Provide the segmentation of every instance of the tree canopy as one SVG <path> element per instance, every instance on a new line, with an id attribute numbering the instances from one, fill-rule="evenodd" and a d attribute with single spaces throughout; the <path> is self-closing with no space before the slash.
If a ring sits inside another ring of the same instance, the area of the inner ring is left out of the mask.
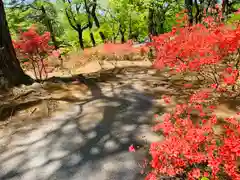
<path id="1" fill-rule="evenodd" d="M 44 0 L 25 1 L 13 0 L 4 0 L 8 23 L 13 38 L 15 38 L 19 31 L 23 31 L 30 27 L 33 24 L 37 26 L 40 33 L 48 30 L 51 34 L 52 43 L 58 48 L 60 46 L 68 46 L 75 49 L 94 46 L 107 41 L 116 42 L 125 42 L 130 39 L 140 42 L 144 40 L 149 34 L 156 35 L 170 31 L 176 23 L 176 15 L 186 9 L 188 10 L 189 23 L 200 23 L 204 9 L 209 12 L 209 10 L 215 8 L 215 4 L 221 4 L 225 18 L 238 18 L 231 15 L 239 6 L 239 0 L 229 1 L 227 0 L 222 3 L 216 0 L 201 0 L 197 1 L 193 0 L 122 0 L 58 0 L 54 1 Z"/>

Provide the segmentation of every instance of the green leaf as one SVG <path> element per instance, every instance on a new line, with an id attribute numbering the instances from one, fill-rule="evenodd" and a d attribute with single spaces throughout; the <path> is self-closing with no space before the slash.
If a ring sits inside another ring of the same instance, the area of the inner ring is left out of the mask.
<path id="1" fill-rule="evenodd" d="M 202 177 L 201 180 L 208 180 L 210 179 L 206 177 Z"/>

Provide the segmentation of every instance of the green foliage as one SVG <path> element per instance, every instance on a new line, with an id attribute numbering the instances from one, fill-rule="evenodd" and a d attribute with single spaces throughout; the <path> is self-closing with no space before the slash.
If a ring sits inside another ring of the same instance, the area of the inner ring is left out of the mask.
<path id="1" fill-rule="evenodd" d="M 208 180 L 210 179 L 206 177 L 202 177 L 201 180 Z"/>
<path id="2" fill-rule="evenodd" d="M 170 31 L 176 21 L 175 14 L 180 11 L 182 3 L 177 3 L 177 1 L 169 0 L 165 1 L 161 0 L 109 0 L 109 2 L 97 0 L 97 7 L 96 14 L 100 23 L 100 29 L 96 28 L 92 18 L 93 26 L 92 31 L 97 44 L 103 43 L 98 32 L 102 31 L 108 40 L 114 40 L 112 39 L 120 40 L 121 36 L 119 32 L 120 25 L 126 40 L 130 37 L 137 37 L 138 41 L 142 42 L 149 33 L 148 30 L 149 23 L 148 19 L 149 9 L 153 4 L 157 11 L 156 21 L 163 23 L 164 32 Z M 66 16 L 66 9 L 72 8 L 75 20 L 83 26 L 88 23 L 88 17 L 84 8 L 84 0 L 71 0 L 71 6 L 66 0 L 58 0 L 54 2 L 47 0 L 34 0 L 30 5 L 25 2 L 22 6 L 17 8 L 7 7 L 6 10 L 7 18 L 10 29 L 14 39 L 20 28 L 25 31 L 33 24 L 37 25 L 39 33 L 42 33 L 49 30 L 48 25 L 48 20 L 51 22 L 56 39 L 60 44 L 60 46 L 68 46 L 76 50 L 79 46 L 78 39 L 78 35 L 74 29 L 70 25 Z M 92 46 L 91 40 L 89 34 L 89 29 L 86 29 L 83 33 L 84 44 L 87 48 Z M 44 15 L 41 9 L 42 5 L 45 9 L 47 13 Z M 86 0 L 86 2 L 91 4 L 94 0 Z M 80 9 L 76 13 L 76 8 Z M 165 8 L 167 2 L 169 5 Z M 17 1 L 15 2 L 22 3 Z"/>
<path id="3" fill-rule="evenodd" d="M 112 32 L 109 32 L 109 35 L 113 36 L 116 35 L 119 30 L 119 26 L 121 25 L 121 27 L 125 32 L 125 36 L 128 37 L 130 32 L 133 34 L 137 34 L 140 38 L 143 38 L 147 36 L 148 32 L 148 28 L 147 21 L 148 11 L 146 8 L 146 4 L 144 1 L 140 0 L 131 1 L 131 0 L 128 1 L 124 0 L 110 0 L 109 3 L 109 8 L 107 14 L 107 21 L 110 24 Z"/>
<path id="4" fill-rule="evenodd" d="M 240 14 L 231 14 L 229 20 L 228 18 L 228 23 L 230 23 L 239 22 L 240 20 Z"/>
<path id="5" fill-rule="evenodd" d="M 32 13 L 31 9 L 25 10 L 24 10 L 21 8 L 6 8 L 7 19 L 9 28 L 13 38 L 15 38 L 17 34 L 18 34 L 20 29 L 25 30 L 29 28 L 29 26 L 34 22 L 30 20 L 26 20 L 28 16 Z"/>
<path id="6" fill-rule="evenodd" d="M 173 25 L 175 25 L 176 21 L 175 15 L 180 11 L 181 11 L 183 4 L 180 2 L 173 0 L 151 0 L 149 6 L 154 10 L 154 14 L 153 16 L 154 20 L 157 24 L 159 28 L 157 31 L 158 33 L 162 33 L 167 32 L 171 30 Z M 163 29 L 161 29 L 161 24 L 163 24 Z"/>

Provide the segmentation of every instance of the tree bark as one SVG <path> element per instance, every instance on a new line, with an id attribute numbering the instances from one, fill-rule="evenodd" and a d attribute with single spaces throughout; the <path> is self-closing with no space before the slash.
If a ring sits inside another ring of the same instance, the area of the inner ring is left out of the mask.
<path id="1" fill-rule="evenodd" d="M 28 85 L 34 83 L 33 79 L 24 73 L 16 56 L 16 53 L 13 46 L 12 41 L 10 34 L 9 29 L 6 18 L 6 15 L 4 9 L 3 1 L 1 0 L 0 1 L 0 77 L 1 83 L 0 85 L 9 87 L 16 86 L 21 84 L 25 84 Z"/>

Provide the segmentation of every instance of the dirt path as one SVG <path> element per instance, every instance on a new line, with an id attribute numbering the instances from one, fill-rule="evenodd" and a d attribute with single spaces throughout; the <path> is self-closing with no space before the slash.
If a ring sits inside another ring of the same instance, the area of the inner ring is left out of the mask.
<path id="1" fill-rule="evenodd" d="M 152 117 L 156 111 L 162 111 L 161 106 L 150 96 L 145 95 L 155 88 L 151 85 L 161 83 L 159 77 L 155 77 L 153 70 L 139 70 L 131 71 L 120 74 L 115 79 L 91 85 L 88 99 L 82 102 L 72 103 L 68 111 L 53 118 L 45 120 L 34 126 L 26 126 L 22 131 L 11 135 L 7 134 L 0 134 L 0 180 L 93 180 L 97 179 L 102 180 L 140 180 L 143 178 L 139 175 L 140 169 L 138 164 L 143 157 L 140 152 L 134 153 L 128 152 L 128 147 L 132 144 L 141 146 L 146 141 L 155 141 L 160 139 L 152 133 L 151 128 Z"/>

